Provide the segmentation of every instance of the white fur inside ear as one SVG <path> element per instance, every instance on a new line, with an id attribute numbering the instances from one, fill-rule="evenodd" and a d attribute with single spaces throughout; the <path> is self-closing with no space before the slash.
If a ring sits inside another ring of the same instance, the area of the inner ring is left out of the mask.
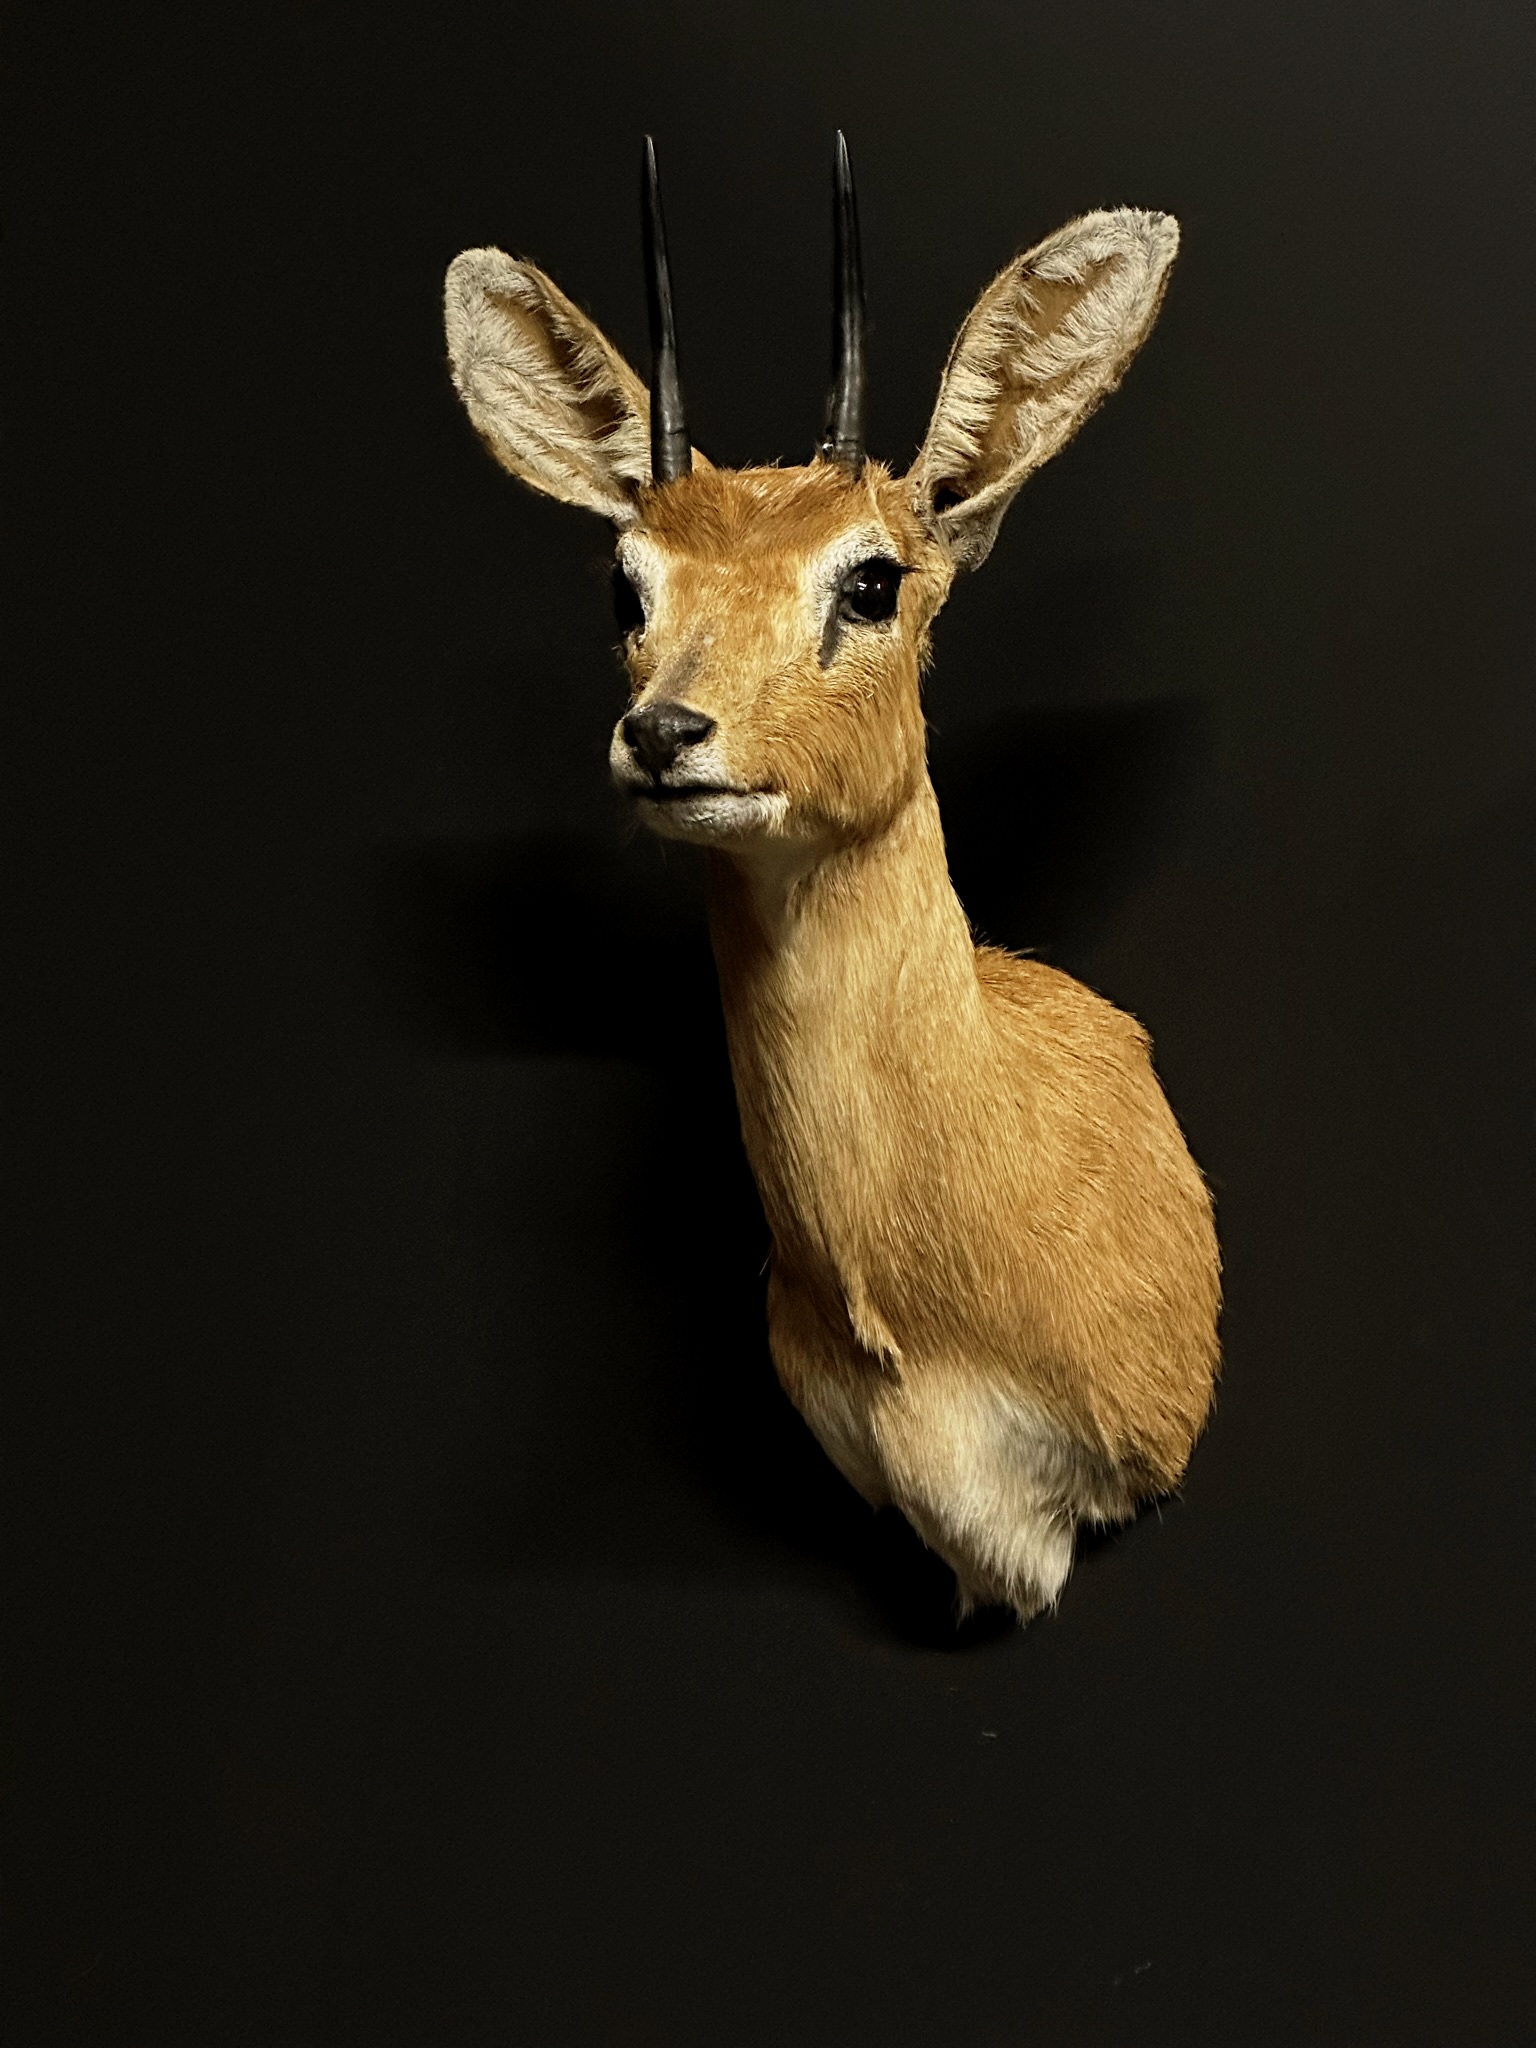
<path id="1" fill-rule="evenodd" d="M 648 395 L 640 379 L 591 320 L 537 268 L 490 247 L 463 252 L 446 274 L 445 317 L 452 378 L 476 428 L 503 466 L 533 487 L 624 524 L 634 517 L 634 491 L 650 477 Z"/>
<path id="2" fill-rule="evenodd" d="M 1179 241 L 1178 222 L 1168 214 L 1125 209 L 1082 216 L 1012 262 L 982 294 L 953 347 L 926 442 L 911 473 L 915 501 L 963 566 L 973 566 L 989 552 L 1004 510 L 1027 476 L 1059 450 L 1120 379 L 1156 317 Z"/>

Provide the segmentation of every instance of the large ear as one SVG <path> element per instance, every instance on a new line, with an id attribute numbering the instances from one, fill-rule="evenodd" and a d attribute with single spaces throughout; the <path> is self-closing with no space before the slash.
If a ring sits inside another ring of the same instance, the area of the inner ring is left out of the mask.
<path id="1" fill-rule="evenodd" d="M 950 354 L 926 441 L 910 474 L 916 508 L 961 567 L 976 567 L 989 553 L 1005 510 L 1028 475 L 1062 447 L 1121 377 L 1155 320 L 1179 238 L 1177 222 L 1169 215 L 1124 209 L 1082 216 L 1012 262 L 984 292 L 963 325 Z"/>
<path id="2" fill-rule="evenodd" d="M 602 514 L 622 526 L 634 518 L 636 492 L 651 479 L 648 396 L 645 385 L 595 324 L 538 268 L 490 247 L 458 255 L 447 272 L 445 314 L 452 379 L 479 433 L 505 469 L 542 492 Z"/>

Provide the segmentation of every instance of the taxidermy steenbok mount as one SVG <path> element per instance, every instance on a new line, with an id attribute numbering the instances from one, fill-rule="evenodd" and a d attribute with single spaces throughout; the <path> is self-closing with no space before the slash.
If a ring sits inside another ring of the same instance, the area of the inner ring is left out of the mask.
<path id="1" fill-rule="evenodd" d="M 599 329 L 535 265 L 489 248 L 462 253 L 447 273 L 446 318 L 453 382 L 500 464 L 538 490 L 606 516 L 618 531 L 614 589 L 633 699 L 611 742 L 612 776 L 648 826 L 706 850 L 712 934 L 745 1144 L 774 1237 L 767 1319 L 781 1382 L 836 1465 L 871 1504 L 894 1503 L 955 1572 L 961 1608 L 1005 1602 L 1025 1621 L 1056 1601 L 1069 1572 L 1077 1523 L 1115 1523 L 1177 1483 L 1208 1412 L 1218 1360 L 1219 1262 L 1209 1196 L 1153 1073 L 1147 1035 L 1135 1021 L 1058 970 L 975 942 L 951 884 L 927 761 L 920 687 L 932 623 L 956 574 L 986 558 L 1010 499 L 1117 383 L 1154 322 L 1179 237 L 1171 216 L 1128 209 L 1084 215 L 1009 263 L 961 326 L 916 464 L 902 477 L 864 453 L 864 308 L 853 184 L 841 135 L 835 177 L 834 381 L 826 428 L 808 466 L 720 470 L 690 446 L 679 386 L 670 283 L 653 150 L 646 144 L 643 217 L 653 352 L 650 392 Z"/>

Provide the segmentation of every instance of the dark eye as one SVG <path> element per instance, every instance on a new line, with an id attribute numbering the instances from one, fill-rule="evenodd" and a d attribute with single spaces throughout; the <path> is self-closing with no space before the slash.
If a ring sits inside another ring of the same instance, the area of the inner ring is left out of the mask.
<path id="1" fill-rule="evenodd" d="M 622 634 L 626 635 L 643 627 L 645 620 L 644 606 L 640 594 L 621 566 L 616 564 L 612 572 L 611 587 L 615 619 Z"/>
<path id="2" fill-rule="evenodd" d="M 868 623 L 882 623 L 892 618 L 896 612 L 901 580 L 906 572 L 900 564 L 883 558 L 873 558 L 855 566 L 846 574 L 840 586 L 838 611 L 842 618 Z"/>

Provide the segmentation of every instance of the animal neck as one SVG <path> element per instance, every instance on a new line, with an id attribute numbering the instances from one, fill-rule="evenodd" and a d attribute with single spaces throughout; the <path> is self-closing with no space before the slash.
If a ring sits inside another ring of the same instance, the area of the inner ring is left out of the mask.
<path id="1" fill-rule="evenodd" d="M 927 775 L 880 833 L 805 863 L 741 863 L 717 855 L 710 865 L 710 927 L 730 1021 L 738 1004 L 769 992 L 798 1016 L 837 1019 L 854 1035 L 896 1010 L 910 1015 L 935 1000 L 946 1004 L 975 986 L 973 940 L 948 874 L 941 821 Z"/>
<path id="2" fill-rule="evenodd" d="M 972 937 L 948 875 L 937 803 L 927 776 L 882 833 L 823 858 L 796 875 L 747 870 L 716 856 L 711 868 L 711 926 L 745 1141 L 780 1249 L 815 1219 L 822 1235 L 842 1239 L 853 1208 L 911 1199 L 897 1190 L 917 1157 L 937 1163 L 990 1061 Z"/>

